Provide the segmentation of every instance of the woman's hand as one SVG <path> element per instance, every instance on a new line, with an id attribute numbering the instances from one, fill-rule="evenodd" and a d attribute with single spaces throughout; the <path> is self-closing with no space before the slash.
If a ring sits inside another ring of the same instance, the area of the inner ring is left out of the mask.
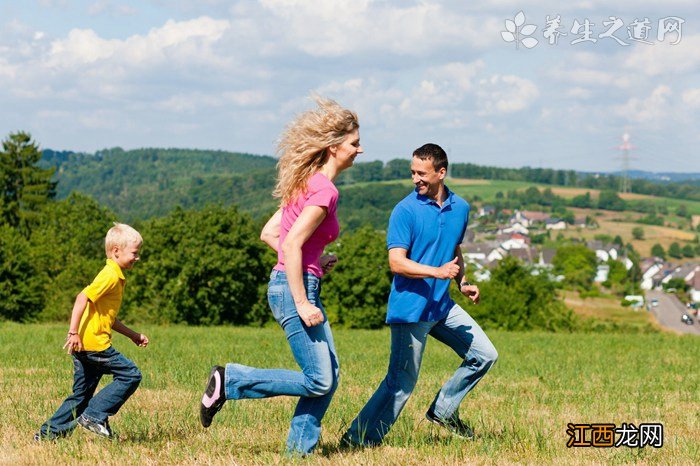
<path id="1" fill-rule="evenodd" d="M 304 323 L 307 327 L 312 327 L 321 324 L 325 321 L 325 317 L 320 309 L 309 302 L 309 301 L 305 301 L 303 304 L 296 304 L 297 312 Z"/>
<path id="2" fill-rule="evenodd" d="M 332 271 L 338 260 L 337 256 L 331 254 L 329 255 L 324 255 L 320 257 L 320 263 L 323 273 L 326 274 Z"/>

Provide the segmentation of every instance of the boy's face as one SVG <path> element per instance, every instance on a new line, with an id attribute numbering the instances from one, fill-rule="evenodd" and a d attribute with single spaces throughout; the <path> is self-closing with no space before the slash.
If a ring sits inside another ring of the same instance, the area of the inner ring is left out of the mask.
<path id="1" fill-rule="evenodd" d="M 113 250 L 113 255 L 112 259 L 118 264 L 121 269 L 131 269 L 135 263 L 139 260 L 139 251 L 142 244 L 130 243 L 126 247 L 122 248 L 115 246 Z"/>

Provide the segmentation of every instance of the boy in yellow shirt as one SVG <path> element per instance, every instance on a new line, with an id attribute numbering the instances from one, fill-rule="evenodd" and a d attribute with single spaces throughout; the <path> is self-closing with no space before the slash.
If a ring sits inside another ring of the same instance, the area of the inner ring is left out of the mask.
<path id="1" fill-rule="evenodd" d="M 150 343 L 147 337 L 130 329 L 116 318 L 122 299 L 125 282 L 123 269 L 131 269 L 139 259 L 139 250 L 142 244 L 142 236 L 129 225 L 115 223 L 105 237 L 106 265 L 89 285 L 77 296 L 73 307 L 69 330 L 64 348 L 73 357 L 74 371 L 73 393 L 63 403 L 51 418 L 45 422 L 34 436 L 35 440 L 51 440 L 70 434 L 77 424 L 102 437 L 111 438 L 115 437 L 108 423 L 108 417 L 114 415 L 135 391 L 141 380 L 141 373 L 135 364 L 113 348 L 111 344 L 112 330 L 125 335 L 142 348 Z M 93 396 L 100 379 L 104 374 L 113 374 L 113 381 Z"/>

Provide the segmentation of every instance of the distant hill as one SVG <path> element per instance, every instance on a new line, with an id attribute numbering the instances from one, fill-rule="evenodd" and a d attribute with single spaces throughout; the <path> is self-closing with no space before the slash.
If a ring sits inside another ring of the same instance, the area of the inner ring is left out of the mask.
<path id="1" fill-rule="evenodd" d="M 676 183 L 689 182 L 696 182 L 692 184 L 700 184 L 700 173 L 663 172 L 659 173 L 636 170 L 632 170 L 628 172 L 628 177 L 636 179 L 642 179 L 660 182 L 672 182 Z M 622 176 L 623 172 L 615 172 L 611 175 L 618 176 Z"/>
<path id="2" fill-rule="evenodd" d="M 178 149 L 142 149 L 125 151 L 120 148 L 114 148 L 91 154 L 43 150 L 42 165 L 56 167 L 57 197 L 63 198 L 73 191 L 79 191 L 94 197 L 97 201 L 113 210 L 126 222 L 164 215 L 176 207 L 192 208 L 214 203 L 226 205 L 236 203 L 244 210 L 256 214 L 274 208 L 276 203 L 270 195 L 275 181 L 275 169 L 276 159 L 272 157 L 230 152 Z"/>

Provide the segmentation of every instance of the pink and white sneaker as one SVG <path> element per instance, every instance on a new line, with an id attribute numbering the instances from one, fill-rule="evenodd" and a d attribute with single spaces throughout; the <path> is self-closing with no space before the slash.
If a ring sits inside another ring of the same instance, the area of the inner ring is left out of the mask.
<path id="1" fill-rule="evenodd" d="M 206 428 L 210 426 L 215 415 L 222 407 L 226 400 L 224 386 L 224 380 L 225 368 L 221 366 L 214 366 L 210 373 L 205 391 L 203 395 L 200 407 L 200 419 L 202 426 Z"/>

